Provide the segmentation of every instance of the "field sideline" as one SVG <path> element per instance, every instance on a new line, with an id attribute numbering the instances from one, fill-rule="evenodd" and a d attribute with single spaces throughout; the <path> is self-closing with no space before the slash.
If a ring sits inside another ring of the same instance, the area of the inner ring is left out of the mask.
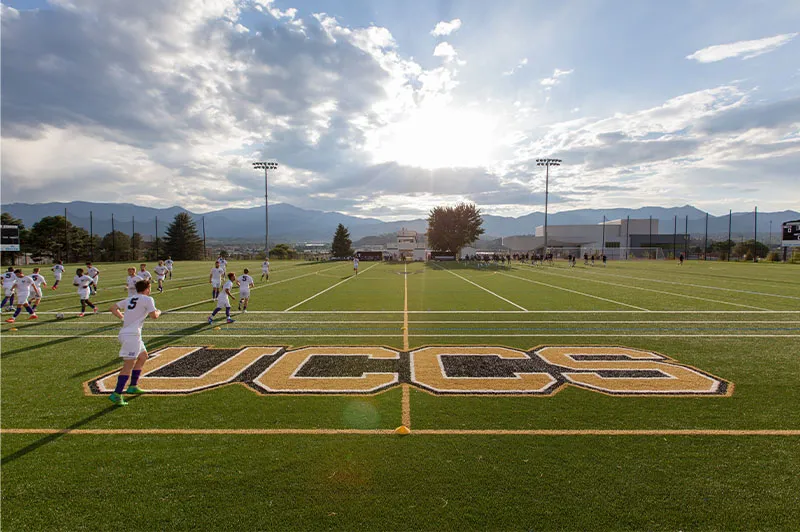
<path id="1" fill-rule="evenodd" d="M 205 322 L 212 307 L 207 263 L 175 263 L 175 277 L 155 299 L 163 318 L 145 323 L 144 339 L 151 353 L 180 346 L 207 349 L 179 355 L 159 380 L 173 383 L 170 367 L 183 367 L 191 394 L 157 393 L 131 398 L 128 408 L 116 408 L 96 389 L 118 369 L 118 321 L 107 312 L 111 303 L 124 298 L 125 264 L 100 264 L 99 314 L 78 319 L 79 301 L 69 282 L 76 266 L 69 266 L 59 291 L 46 290 L 39 320 L 2 324 L 2 524 L 7 530 L 114 528 L 136 529 L 488 529 L 793 529 L 800 520 L 800 273 L 795 265 L 657 261 L 611 262 L 607 267 L 525 266 L 479 268 L 461 264 L 396 264 L 363 262 L 356 277 L 349 262 L 315 263 L 274 261 L 269 283 L 259 281 L 259 263 L 229 263 L 229 272 L 249 267 L 256 282 L 247 315 L 233 310 L 235 324 Z M 516 385 L 527 361 L 546 346 L 629 348 L 723 383 L 723 392 L 693 397 L 607 392 L 577 385 L 568 371 L 541 392 L 434 393 L 436 376 L 422 370 L 427 346 L 449 346 L 437 363 L 457 387 L 479 373 L 489 386 Z M 324 394 L 281 390 L 297 376 L 331 388 L 363 377 L 368 366 L 378 391 Z M 250 346 L 273 349 L 218 384 L 203 357 L 224 359 Z M 318 357 L 281 377 L 272 371 L 306 345 L 339 353 L 341 363 Z M 465 356 L 484 346 L 508 352 L 506 366 L 490 368 Z M 409 437 L 393 433 L 400 424 L 411 428 Z"/>

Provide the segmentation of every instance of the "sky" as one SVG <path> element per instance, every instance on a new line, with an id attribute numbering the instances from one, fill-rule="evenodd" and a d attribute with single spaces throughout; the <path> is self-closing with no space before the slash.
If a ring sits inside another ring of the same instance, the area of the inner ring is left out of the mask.
<path id="1" fill-rule="evenodd" d="M 473 201 L 487 214 L 518 216 L 544 210 L 546 179 L 537 157 L 561 158 L 561 166 L 549 168 L 549 210 L 692 205 L 717 215 L 733 211 L 800 209 L 800 2 L 793 0 L 599 1 L 473 0 L 2 0 L 2 164 L 1 202 L 93 201 L 134 203 L 154 207 L 178 205 L 196 212 L 264 205 L 264 174 L 252 168 L 252 161 L 277 160 L 279 169 L 269 173 L 269 202 L 390 220 L 423 217 L 436 205 Z"/>

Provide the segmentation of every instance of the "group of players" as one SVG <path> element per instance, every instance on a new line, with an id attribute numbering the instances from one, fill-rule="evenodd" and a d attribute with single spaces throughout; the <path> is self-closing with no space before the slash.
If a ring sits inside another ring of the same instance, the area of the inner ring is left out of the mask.
<path id="1" fill-rule="evenodd" d="M 233 272 L 227 272 L 227 260 L 223 257 L 219 257 L 210 271 L 209 282 L 212 287 L 212 300 L 216 300 L 216 306 L 207 320 L 210 325 L 217 313 L 224 309 L 227 323 L 234 323 L 231 313 L 231 307 L 229 298 L 233 297 L 232 291 L 235 284 L 239 289 L 238 310 L 246 313 L 250 297 L 251 288 L 255 287 L 255 282 L 248 269 L 244 267 L 242 275 L 238 276 Z M 265 259 L 261 267 L 262 271 L 261 279 L 269 281 L 269 260 Z"/>

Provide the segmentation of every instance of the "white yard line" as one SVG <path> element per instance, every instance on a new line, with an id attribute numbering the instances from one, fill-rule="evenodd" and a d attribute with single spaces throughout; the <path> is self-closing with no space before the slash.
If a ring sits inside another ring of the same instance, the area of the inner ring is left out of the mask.
<path id="1" fill-rule="evenodd" d="M 358 276 L 352 275 L 345 279 L 340 281 L 329 287 L 296 304 L 284 310 L 284 312 L 288 312 L 319 296 L 348 281 Z M 379 264 L 381 264 L 378 262 L 364 270 L 364 274 L 365 273 Z"/>
<path id="2" fill-rule="evenodd" d="M 575 333 L 565 334 L 541 333 L 535 334 L 466 334 L 415 334 L 414 337 L 443 338 L 482 337 L 495 338 L 505 338 L 509 337 L 532 338 L 599 337 L 610 338 L 734 338 L 800 338 L 800 334 L 654 334 Z M 194 337 L 215 338 L 315 338 L 321 337 L 330 338 L 402 338 L 403 334 L 227 334 L 217 333 L 215 334 L 161 334 L 143 335 L 143 338 L 153 338 L 172 337 L 189 339 Z M 3 334 L 3 340 L 26 338 L 97 338 L 118 339 L 118 335 L 55 335 L 33 334 Z M 230 330 L 235 331 L 235 327 Z"/>
<path id="3" fill-rule="evenodd" d="M 800 314 L 800 310 L 757 310 L 751 311 L 737 310 L 608 310 L 597 309 L 597 310 L 460 310 L 409 310 L 407 314 L 474 314 L 478 315 L 487 314 L 623 314 L 674 314 L 747 315 Z M 310 310 L 308 311 L 293 311 L 292 314 L 298 314 L 320 315 L 333 314 L 337 315 L 344 314 L 379 314 L 398 315 L 402 316 L 403 312 L 399 310 Z M 252 310 L 247 314 L 285 314 L 284 310 L 266 310 L 262 311 Z M 208 314 L 208 311 L 178 311 L 171 314 Z M 57 314 L 57 311 L 41 311 L 36 314 Z M 77 311 L 63 313 L 67 315 L 80 313 Z"/>
<path id="4" fill-rule="evenodd" d="M 604 301 L 623 306 L 636 309 L 640 311 L 648 311 L 650 310 L 640 307 L 590 294 L 547 283 L 513 275 L 505 273 L 501 273 L 503 275 L 528 282 L 538 284 L 552 288 L 561 290 Z"/>
<path id="5" fill-rule="evenodd" d="M 527 309 L 510 300 L 505 298 L 486 288 L 470 280 L 449 270 L 436 265 L 437 269 L 443 270 L 461 279 L 466 282 L 475 286 L 504 301 L 522 310 L 527 312 Z"/>
<path id="6" fill-rule="evenodd" d="M 664 291 L 641 287 L 603 281 L 584 276 L 579 280 L 609 285 L 624 288 L 631 290 L 636 290 L 652 292 L 660 294 L 693 299 L 733 306 L 758 310 L 770 310 L 765 308 L 724 301 L 711 299 L 702 297 Z M 531 270 L 546 274 L 569 279 L 576 280 L 573 276 L 559 274 L 541 269 Z"/>
<path id="7" fill-rule="evenodd" d="M 400 325 L 404 326 L 408 323 L 415 325 L 448 324 L 587 324 L 649 324 L 654 325 L 677 324 L 693 324 L 697 325 L 716 324 L 769 324 L 773 325 L 786 323 L 782 321 L 770 320 L 613 320 L 413 320 L 409 322 L 396 320 L 298 320 L 249 320 L 243 314 L 238 314 L 241 324 L 266 325 L 295 325 L 299 324 L 332 325 L 359 325 L 363 324 L 374 325 L 378 324 L 387 325 Z M 119 324 L 120 320 L 107 321 L 91 319 L 78 321 L 63 322 L 71 327 L 76 326 L 94 326 L 100 324 Z M 158 323 L 163 325 L 178 324 L 198 324 L 198 320 L 175 320 L 161 319 Z M 51 320 L 49 323 L 61 324 L 62 322 L 56 322 Z"/>

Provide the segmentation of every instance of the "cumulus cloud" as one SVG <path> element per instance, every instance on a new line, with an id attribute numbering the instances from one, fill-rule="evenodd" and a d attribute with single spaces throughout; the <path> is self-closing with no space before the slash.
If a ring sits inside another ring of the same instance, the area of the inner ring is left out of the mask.
<path id="1" fill-rule="evenodd" d="M 448 22 L 446 21 L 441 21 L 437 23 L 433 30 L 431 31 L 431 35 L 436 36 L 446 36 L 456 31 L 460 28 L 462 23 L 460 19 L 456 18 Z"/>
<path id="2" fill-rule="evenodd" d="M 740 41 L 726 44 L 710 46 L 696 51 L 685 58 L 697 61 L 701 63 L 709 63 L 742 56 L 744 60 L 753 58 L 773 51 L 787 44 L 796 37 L 799 33 L 790 33 L 782 34 L 755 40 Z"/>
<path id="3" fill-rule="evenodd" d="M 433 55 L 436 57 L 441 57 L 445 59 L 445 61 L 452 61 L 456 59 L 458 54 L 451 44 L 447 42 L 441 42 L 434 48 Z"/>

